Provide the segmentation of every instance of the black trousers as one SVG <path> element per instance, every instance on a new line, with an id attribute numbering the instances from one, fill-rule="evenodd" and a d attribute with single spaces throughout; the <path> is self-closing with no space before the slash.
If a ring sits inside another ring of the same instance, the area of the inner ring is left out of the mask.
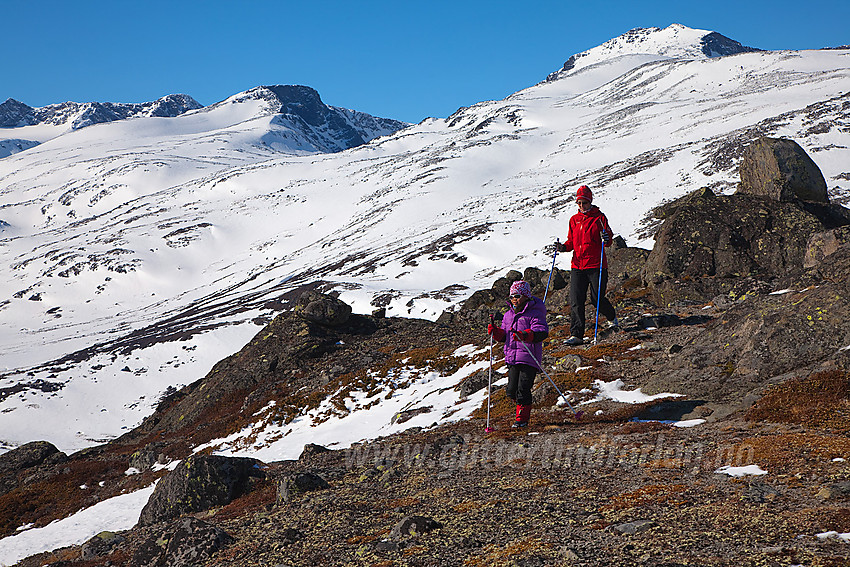
<path id="1" fill-rule="evenodd" d="M 508 382 L 506 388 L 506 395 L 520 405 L 532 405 L 532 389 L 538 369 L 532 366 L 523 364 L 508 365 Z"/>
<path id="2" fill-rule="evenodd" d="M 614 308 L 605 296 L 608 277 L 608 269 L 602 269 L 600 286 L 600 268 L 591 269 L 571 269 L 570 276 L 571 336 L 584 337 L 586 325 L 586 317 L 585 306 L 588 288 L 590 288 L 592 302 L 595 307 L 599 298 L 599 312 L 612 322 L 617 316 Z M 601 291 L 601 298 L 598 297 Z"/>

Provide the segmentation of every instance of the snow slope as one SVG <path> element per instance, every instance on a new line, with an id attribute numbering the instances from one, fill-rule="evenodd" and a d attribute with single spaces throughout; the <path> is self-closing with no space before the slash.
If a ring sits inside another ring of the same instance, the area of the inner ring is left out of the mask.
<path id="1" fill-rule="evenodd" d="M 647 213 L 658 204 L 706 185 L 727 193 L 735 189 L 739 146 L 759 135 L 789 136 L 806 148 L 823 171 L 833 198 L 850 197 L 850 132 L 846 107 L 850 89 L 850 52 L 843 50 L 792 52 L 750 52 L 710 59 L 703 50 L 705 32 L 680 27 L 643 31 L 640 50 L 624 39 L 583 65 L 499 101 L 483 102 L 444 119 L 432 119 L 344 152 L 329 153 L 313 141 L 333 139 L 320 126 L 306 132 L 291 114 L 269 114 L 268 97 L 245 96 L 174 118 L 146 118 L 91 126 L 0 160 L 0 432 L 7 446 L 45 438 L 68 452 L 116 436 L 148 415 L 163 391 L 201 378 L 215 361 L 239 349 L 280 306 L 281 294 L 318 279 L 326 282 L 360 313 L 385 305 L 389 314 L 433 318 L 510 268 L 549 267 L 542 248 L 564 232 L 576 186 L 587 183 L 614 226 L 630 245 L 652 246 Z"/>

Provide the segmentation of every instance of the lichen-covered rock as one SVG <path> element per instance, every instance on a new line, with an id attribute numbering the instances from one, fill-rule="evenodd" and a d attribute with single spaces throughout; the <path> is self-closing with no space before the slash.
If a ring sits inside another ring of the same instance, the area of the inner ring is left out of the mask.
<path id="1" fill-rule="evenodd" d="M 641 275 L 646 284 L 659 284 L 666 279 L 711 277 L 728 278 L 739 276 L 771 277 L 801 270 L 809 236 L 825 229 L 824 223 L 814 214 L 792 203 L 782 203 L 748 195 L 716 196 L 707 191 L 691 199 L 676 204 L 674 211 L 667 217 L 656 235 L 656 242 L 646 261 Z"/>
<path id="2" fill-rule="evenodd" d="M 129 567 L 162 567 L 202 565 L 211 558 L 215 553 L 233 542 L 234 538 L 219 528 L 196 518 L 188 517 L 173 524 L 164 532 L 151 536 L 140 545 L 129 562 Z"/>
<path id="3" fill-rule="evenodd" d="M 139 526 L 146 526 L 226 504 L 249 491 L 251 479 L 262 477 L 261 462 L 255 459 L 218 456 L 195 455 L 186 459 L 160 481 L 141 513 L 139 520 Z"/>
<path id="4" fill-rule="evenodd" d="M 124 537 L 113 532 L 107 531 L 99 533 L 90 539 L 81 546 L 80 554 L 80 558 L 84 560 L 90 560 L 107 555 L 114 549 L 120 545 L 125 541 Z"/>
<path id="5" fill-rule="evenodd" d="M 745 149 L 740 166 L 740 184 L 737 192 L 767 197 L 774 200 L 785 202 L 792 201 L 796 199 L 822 203 L 828 203 L 827 186 L 822 173 L 816 164 L 794 140 L 763 137 L 754 142 Z"/>
<path id="6" fill-rule="evenodd" d="M 21 481 L 19 477 L 21 472 L 30 469 L 58 464 L 68 460 L 67 454 L 59 451 L 54 445 L 46 441 L 34 441 L 20 446 L 0 455 L 0 495 L 8 492 L 18 486 Z"/>

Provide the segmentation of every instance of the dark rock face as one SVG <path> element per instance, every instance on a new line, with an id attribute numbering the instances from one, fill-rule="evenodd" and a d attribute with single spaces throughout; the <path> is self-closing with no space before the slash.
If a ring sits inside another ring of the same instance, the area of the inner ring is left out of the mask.
<path id="1" fill-rule="evenodd" d="M 25 126 L 30 124 L 31 116 L 33 108 L 16 100 L 10 98 L 0 105 L 0 127 L 7 128 L 12 128 L 20 126 Z"/>
<path id="2" fill-rule="evenodd" d="M 828 202 L 827 188 L 825 180 L 819 168 L 800 146 L 792 140 L 761 137 L 745 149 L 740 167 L 741 181 L 737 193 L 756 195 L 783 202 L 797 200 L 824 203 Z"/>
<path id="3" fill-rule="evenodd" d="M 165 457 L 161 452 L 164 446 L 164 443 L 151 443 L 132 454 L 129 461 L 129 466 L 142 472 L 151 470 L 154 464 L 167 461 Z"/>
<path id="4" fill-rule="evenodd" d="M 128 564 L 131 567 L 165 567 L 199 565 L 203 564 L 217 552 L 234 541 L 231 536 L 219 528 L 197 519 L 189 517 L 181 520 L 170 526 L 166 533 L 158 533 L 148 538 L 136 551 Z"/>
<path id="5" fill-rule="evenodd" d="M 254 459 L 199 455 L 189 457 L 159 482 L 140 516 L 139 525 L 145 526 L 229 503 L 249 490 L 251 479 L 262 476 L 259 466 L 263 463 Z"/>
<path id="6" fill-rule="evenodd" d="M 711 32 L 701 38 L 702 52 L 709 57 L 726 56 L 741 53 L 763 51 L 760 49 L 744 46 L 740 43 L 716 32 Z"/>
<path id="7" fill-rule="evenodd" d="M 842 247 L 816 268 L 800 275 L 798 280 L 790 283 L 792 290 L 779 294 L 761 293 L 751 294 L 724 312 L 723 316 L 707 324 L 703 333 L 696 337 L 668 362 L 655 368 L 653 374 L 644 384 L 647 394 L 676 389 L 694 398 L 737 405 L 744 403 L 741 392 L 758 392 L 768 383 L 780 382 L 791 377 L 790 373 L 805 374 L 824 369 L 835 363 L 850 368 L 850 359 L 843 348 L 850 344 L 850 320 L 842 314 L 850 313 L 850 247 Z"/>
<path id="8" fill-rule="evenodd" d="M 322 151 L 335 152 L 362 145 L 378 136 L 394 132 L 409 125 L 395 120 L 376 117 L 363 113 L 326 105 L 316 90 L 310 87 L 301 85 L 267 85 L 253 88 L 228 100 L 237 103 L 253 100 L 261 100 L 267 103 L 269 112 L 277 115 L 275 121 L 293 127 L 308 137 L 314 146 Z M 320 129 L 322 132 L 321 136 L 315 135 Z"/>

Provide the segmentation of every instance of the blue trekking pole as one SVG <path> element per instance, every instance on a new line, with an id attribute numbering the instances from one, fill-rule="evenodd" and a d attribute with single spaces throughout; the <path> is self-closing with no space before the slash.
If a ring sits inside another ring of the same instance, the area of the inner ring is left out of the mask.
<path id="1" fill-rule="evenodd" d="M 555 247 L 553 257 L 552 265 L 547 283 L 546 288 L 544 295 L 543 302 L 545 304 L 546 299 L 550 285 L 555 265 L 556 258 L 558 253 L 559 242 L 556 238 Z"/>
<path id="2" fill-rule="evenodd" d="M 597 344 L 599 312 L 601 297 L 601 291 L 602 271 L 603 267 L 605 242 L 602 233 L 604 231 L 604 227 L 600 233 L 601 243 L 601 249 L 599 269 L 599 280 L 597 290 L 596 320 L 595 325 L 594 344 Z"/>

